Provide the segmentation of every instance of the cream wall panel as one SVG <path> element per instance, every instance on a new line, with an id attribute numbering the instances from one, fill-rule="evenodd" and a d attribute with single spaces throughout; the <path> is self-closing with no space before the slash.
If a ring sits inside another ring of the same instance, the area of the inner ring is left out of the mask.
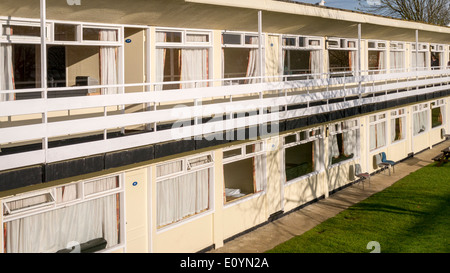
<path id="1" fill-rule="evenodd" d="M 212 225 L 213 233 L 213 242 L 216 248 L 222 247 L 224 238 L 223 212 L 224 192 L 223 167 L 223 153 L 222 149 L 214 150 L 214 185 L 212 198 L 214 214 L 212 215 L 213 227 Z"/>
<path id="2" fill-rule="evenodd" d="M 321 179 L 326 179 L 325 172 L 322 172 L 317 175 L 313 175 L 302 180 L 285 185 L 284 190 L 284 211 L 289 211 L 298 207 L 323 195 L 324 194 L 321 183 Z"/>
<path id="3" fill-rule="evenodd" d="M 204 216 L 200 216 L 191 221 L 188 220 L 184 223 L 177 224 L 172 228 L 167 227 L 167 230 L 158 231 L 154 239 L 154 252 L 159 253 L 188 253 L 197 252 L 213 244 L 212 225 L 213 222 L 211 214 Z"/>
<path id="4" fill-rule="evenodd" d="M 267 163 L 266 167 L 267 173 L 266 189 L 267 195 L 267 214 L 269 215 L 283 209 L 281 201 L 282 199 L 282 189 L 283 177 L 282 173 L 283 169 L 281 165 L 282 161 L 282 152 L 281 148 L 282 138 L 278 137 L 269 138 L 266 143 L 267 157 L 266 155 Z"/>
<path id="5" fill-rule="evenodd" d="M 230 203 L 224 208 L 223 213 L 223 221 L 224 239 L 225 239 L 244 231 L 264 222 L 267 220 L 265 209 L 266 195 L 261 195 L 254 197 L 247 200 L 235 201 L 237 203 Z"/>
<path id="6" fill-rule="evenodd" d="M 389 160 L 398 161 L 407 157 L 409 152 L 408 151 L 408 143 L 405 139 L 391 144 L 388 148 L 386 152 L 387 158 Z"/>
<path id="7" fill-rule="evenodd" d="M 279 76 L 282 72 L 281 66 L 282 60 L 280 60 L 280 35 L 266 35 L 265 55 L 265 68 L 266 76 L 269 77 L 267 81 L 274 81 L 278 80 L 276 76 Z"/>
<path id="8" fill-rule="evenodd" d="M 212 66 L 213 71 L 212 78 L 215 79 L 222 79 L 222 34 L 221 30 L 214 30 L 213 33 L 213 39 L 212 62 Z M 213 83 L 214 86 L 219 86 L 222 84 L 218 81 Z"/>
<path id="9" fill-rule="evenodd" d="M 445 139 L 441 137 L 441 130 L 442 128 L 443 130 L 444 126 L 440 126 L 432 129 L 431 128 L 430 134 L 429 132 L 430 146 L 431 146 L 443 141 Z"/>
<path id="10" fill-rule="evenodd" d="M 125 84 L 140 83 L 144 83 L 145 81 L 146 54 L 145 53 L 145 29 L 135 29 L 125 28 L 125 39 L 130 39 L 132 42 L 124 44 L 125 62 Z M 143 92 L 145 87 L 127 87 L 125 90 L 126 93 L 131 92 Z"/>
<path id="11" fill-rule="evenodd" d="M 148 204 L 147 195 L 147 183 L 148 179 L 147 172 L 148 168 L 143 168 L 127 172 L 125 173 L 125 188 L 126 228 L 126 236 L 127 240 L 126 245 L 126 251 L 130 253 L 144 253 L 148 252 L 148 217 L 147 202 Z"/>
<path id="12" fill-rule="evenodd" d="M 429 138 L 429 131 L 418 135 L 414 137 L 413 142 L 413 152 L 416 153 L 421 152 L 421 151 L 430 147 Z"/>
<path id="13" fill-rule="evenodd" d="M 355 180 L 354 171 L 354 164 L 360 160 L 348 160 L 348 161 L 333 165 L 329 170 L 328 168 L 328 190 L 331 191 L 335 190 L 348 184 Z"/>

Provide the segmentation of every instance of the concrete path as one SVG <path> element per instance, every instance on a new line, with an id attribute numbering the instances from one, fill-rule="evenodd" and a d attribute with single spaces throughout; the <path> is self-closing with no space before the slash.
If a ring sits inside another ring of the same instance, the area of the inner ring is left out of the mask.
<path id="1" fill-rule="evenodd" d="M 420 153 L 408 159 L 395 165 L 395 173 L 391 172 L 390 177 L 388 170 L 371 176 L 371 181 L 370 185 L 366 182 L 363 189 L 362 183 L 352 185 L 328 197 L 294 212 L 288 214 L 255 230 L 238 237 L 228 242 L 221 248 L 209 251 L 208 253 L 262 253 L 296 236 L 300 235 L 316 226 L 327 219 L 332 217 L 351 206 L 384 189 L 392 185 L 397 181 L 415 171 L 433 162 L 432 158 L 438 154 L 443 149 L 450 146 L 450 141 L 446 141 L 430 149 Z"/>

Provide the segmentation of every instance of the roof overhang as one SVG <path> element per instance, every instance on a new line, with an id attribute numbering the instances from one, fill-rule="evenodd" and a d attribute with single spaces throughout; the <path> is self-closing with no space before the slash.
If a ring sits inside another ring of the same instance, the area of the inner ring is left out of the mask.
<path id="1" fill-rule="evenodd" d="M 424 42 L 441 43 L 450 43 L 450 28 L 356 12 L 306 4 L 269 0 L 134 0 L 130 1 L 114 0 L 81 0 L 81 6 L 69 6 L 65 0 L 47 0 L 47 18 L 57 20 L 126 24 L 133 25 L 147 25 L 169 27 L 212 29 L 256 32 L 258 28 L 258 11 L 262 11 L 263 31 L 270 33 L 291 34 L 356 38 L 358 24 L 362 25 L 362 39 L 377 39 L 403 41 L 415 41 L 415 31 L 419 29 L 419 40 Z M 1 16 L 7 16 L 39 18 L 39 1 L 33 0 L 2 0 L 0 4 Z"/>

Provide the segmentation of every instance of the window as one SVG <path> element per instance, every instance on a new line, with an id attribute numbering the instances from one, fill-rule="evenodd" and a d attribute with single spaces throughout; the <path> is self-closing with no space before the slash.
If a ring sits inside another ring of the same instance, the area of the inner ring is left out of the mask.
<path id="1" fill-rule="evenodd" d="M 290 36 L 283 38 L 283 59 L 284 75 L 314 74 L 311 76 L 303 76 L 287 77 L 287 80 L 298 80 L 312 78 L 319 78 L 321 71 L 321 57 L 322 53 L 320 45 L 321 45 L 321 39 L 316 37 Z"/>
<path id="2" fill-rule="evenodd" d="M 248 84 L 257 82 L 256 77 L 260 76 L 259 53 L 259 36 L 254 33 L 224 32 L 222 35 L 222 46 L 223 78 L 226 79 L 233 79 L 235 80 L 225 81 L 224 84 Z M 265 41 L 261 41 L 263 45 Z"/>
<path id="3" fill-rule="evenodd" d="M 389 51 L 390 57 L 390 72 L 393 73 L 403 72 L 405 68 L 405 52 L 404 47 L 405 49 L 404 43 L 400 42 L 391 42 L 390 45 L 390 53 Z"/>
<path id="4" fill-rule="evenodd" d="M 107 41 L 114 42 L 118 41 L 118 31 L 115 29 L 107 29 L 93 28 L 89 28 L 85 27 L 84 29 L 83 27 L 83 40 L 88 41 Z"/>
<path id="5" fill-rule="evenodd" d="M 357 41 L 355 40 L 333 38 L 328 40 L 327 41 L 328 54 L 329 66 L 329 72 L 332 73 L 331 77 L 353 76 L 352 71 L 356 71 L 357 67 L 357 52 L 356 47 Z M 350 71 L 348 74 L 344 72 Z"/>
<path id="6" fill-rule="evenodd" d="M 369 42 L 368 58 L 368 62 L 369 70 L 370 70 L 376 71 L 372 73 L 383 73 L 386 68 L 385 62 L 386 62 L 386 42 L 370 41 Z"/>
<path id="7" fill-rule="evenodd" d="M 336 164 L 343 161 L 354 158 L 359 155 L 359 151 L 360 147 L 359 142 L 360 137 L 359 136 L 360 132 L 357 120 L 346 121 L 337 123 L 329 127 L 330 132 L 329 143 L 329 164 L 331 165 Z"/>
<path id="8" fill-rule="evenodd" d="M 369 117 L 370 123 L 370 136 L 369 134 L 370 142 L 370 150 L 372 151 L 380 148 L 385 146 L 386 144 L 386 115 L 384 114 L 376 114 L 378 115 L 373 115 Z"/>
<path id="9" fill-rule="evenodd" d="M 156 187 L 157 203 L 157 228 L 162 228 L 206 211 L 210 210 L 210 189 L 212 181 L 212 175 L 213 159 L 211 153 L 190 158 L 185 158 L 169 162 L 156 166 L 157 183 Z"/>
<path id="10" fill-rule="evenodd" d="M 284 140 L 283 155 L 284 153 L 284 166 L 285 182 L 292 182 L 305 175 L 320 171 L 322 167 L 322 164 L 320 148 L 320 143 L 322 136 L 322 132 L 320 128 L 316 128 L 282 137 Z"/>
<path id="11" fill-rule="evenodd" d="M 414 43 L 410 45 L 412 46 L 411 54 L 411 68 L 414 70 L 422 70 L 426 69 L 427 65 L 428 44 L 419 44 L 418 50 L 416 50 L 416 44 Z"/>
<path id="12" fill-rule="evenodd" d="M 77 25 L 63 24 L 55 23 L 54 26 L 54 39 L 57 41 L 76 41 L 77 39 Z"/>
<path id="13" fill-rule="evenodd" d="M 444 117 L 444 100 L 438 100 L 436 101 L 431 103 L 431 116 L 432 128 L 438 127 L 444 124 L 443 115 Z"/>
<path id="14" fill-rule="evenodd" d="M 156 32 L 156 82 L 161 83 L 156 86 L 156 90 L 164 90 L 204 87 L 209 86 L 207 81 L 210 77 L 209 72 L 209 62 L 211 43 L 211 32 L 207 31 L 181 30 L 170 30 L 158 29 Z"/>
<path id="15" fill-rule="evenodd" d="M 391 143 L 393 143 L 402 140 L 406 138 L 406 118 L 405 109 L 400 109 L 391 112 Z"/>
<path id="16" fill-rule="evenodd" d="M 83 244 L 95 240 L 99 240 L 106 245 L 106 249 L 122 245 L 123 221 L 121 211 L 123 189 L 120 176 L 114 176 L 95 180 L 70 184 L 43 191 L 39 191 L 31 195 L 26 194 L 8 199 L 3 202 L 3 225 L 4 253 L 48 253 L 57 252 L 66 248 L 70 242 L 78 242 L 83 252 Z M 80 190 L 83 185 L 89 187 L 92 194 Z"/>
<path id="17" fill-rule="evenodd" d="M 433 44 L 431 46 L 430 44 L 431 55 L 430 65 L 431 63 L 431 69 L 435 70 L 441 68 L 441 66 L 444 66 L 444 62 L 443 58 L 444 54 L 444 49 L 443 45 Z"/>
<path id="18" fill-rule="evenodd" d="M 236 147 L 232 147 L 224 150 L 224 163 L 223 167 L 224 179 L 224 193 L 225 203 L 231 202 L 250 195 L 264 191 L 265 175 L 265 159 L 263 142 L 257 142 Z"/>
<path id="19" fill-rule="evenodd" d="M 413 134 L 414 136 L 425 132 L 429 129 L 429 120 L 428 122 L 429 117 L 429 113 L 428 104 L 421 104 L 413 107 Z"/>

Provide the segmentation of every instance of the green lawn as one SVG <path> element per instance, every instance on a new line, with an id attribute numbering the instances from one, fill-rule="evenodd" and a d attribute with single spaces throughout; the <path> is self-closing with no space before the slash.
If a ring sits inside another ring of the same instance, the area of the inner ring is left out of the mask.
<path id="1" fill-rule="evenodd" d="M 421 169 L 400 180 L 392 186 L 351 207 L 300 236 L 295 237 L 267 252 L 269 253 L 369 253 L 373 249 L 367 249 L 367 244 L 373 240 L 379 243 L 381 253 L 450 253 L 450 163 L 446 163 L 441 167 L 437 167 L 432 164 Z"/>

